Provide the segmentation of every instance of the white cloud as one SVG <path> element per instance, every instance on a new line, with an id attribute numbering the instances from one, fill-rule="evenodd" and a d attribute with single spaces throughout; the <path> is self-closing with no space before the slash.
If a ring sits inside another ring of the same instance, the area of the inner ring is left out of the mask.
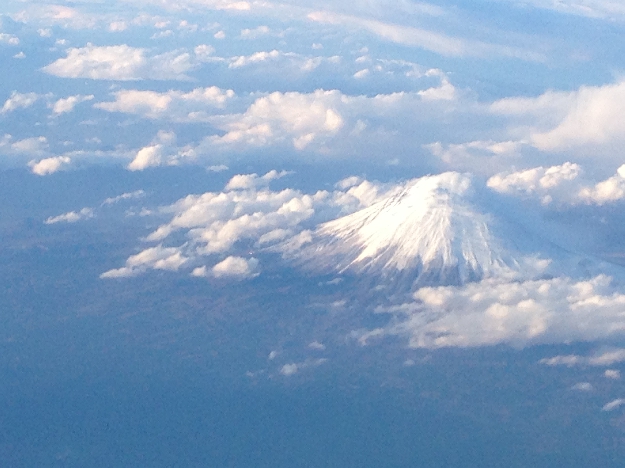
<path id="1" fill-rule="evenodd" d="M 248 29 L 248 28 L 241 30 L 240 37 L 246 39 L 255 39 L 264 35 L 270 34 L 271 30 L 268 26 L 262 25 L 256 28 L 252 29 Z"/>
<path id="2" fill-rule="evenodd" d="M 262 176 L 258 176 L 257 174 L 241 174 L 233 176 L 225 186 L 225 191 L 248 189 L 254 189 L 266 186 L 273 180 L 283 177 L 288 174 L 285 170 L 280 172 L 272 170 Z"/>
<path id="3" fill-rule="evenodd" d="M 512 122 L 510 132 L 517 134 L 541 151 L 561 152 L 582 147 L 593 148 L 625 142 L 625 82 L 618 83 L 601 86 L 583 86 L 573 92 L 548 91 L 536 98 L 507 98 L 495 102 L 489 107 L 492 113 L 513 117 L 521 120 Z"/>
<path id="4" fill-rule="evenodd" d="M 39 161 L 30 161 L 29 166 L 34 174 L 42 176 L 52 174 L 71 163 L 71 158 L 64 156 L 46 158 Z"/>
<path id="5" fill-rule="evenodd" d="M 486 172 L 490 174 L 497 168 L 508 168 L 512 162 L 518 160 L 520 155 L 519 151 L 522 146 L 522 142 L 511 141 L 477 140 L 471 142 L 456 144 L 444 144 L 437 142 L 424 145 L 432 154 L 446 164 L 449 168 L 468 170 L 475 172 Z"/>
<path id="6" fill-rule="evenodd" d="M 217 264 L 198 266 L 190 274 L 201 277 L 253 276 L 260 270 L 256 258 L 246 258 L 249 254 L 249 247 L 243 251 L 238 246 L 242 242 L 255 248 L 274 248 L 283 241 L 290 239 L 297 244 L 299 232 L 305 231 L 305 223 L 333 219 L 340 213 L 350 212 L 372 202 L 383 189 L 368 181 L 358 179 L 347 185 L 346 189 L 333 192 L 319 191 L 310 195 L 291 189 L 273 191 L 268 188 L 269 183 L 287 174 L 273 170 L 262 176 L 255 174 L 240 174 L 232 177 L 223 192 L 209 192 L 199 195 L 190 195 L 169 206 L 159 209 L 164 214 L 170 214 L 172 219 L 160 226 L 144 239 L 145 242 L 163 242 L 175 233 L 181 231 L 186 234 L 187 242 L 179 247 L 181 254 L 197 263 L 205 263 L 216 255 L 226 259 Z M 144 271 L 126 266 L 107 275 L 121 276 L 138 274 Z"/>
<path id="7" fill-rule="evenodd" d="M 0 44 L 4 43 L 9 45 L 16 46 L 20 44 L 20 41 L 18 37 L 14 35 L 5 33 L 0 33 Z"/>
<path id="8" fill-rule="evenodd" d="M 325 11 L 317 11 L 307 15 L 308 19 L 316 22 L 353 27 L 365 30 L 385 40 L 404 45 L 417 47 L 446 56 L 455 57 L 473 56 L 478 57 L 511 57 L 531 61 L 544 61 L 545 59 L 542 54 L 513 47 L 486 43 L 478 41 L 454 37 L 441 33 L 416 27 L 406 26 Z"/>
<path id="9" fill-rule="evenodd" d="M 47 218 L 45 221 L 45 224 L 54 224 L 62 222 L 73 223 L 82 220 L 91 218 L 94 216 L 93 209 L 89 208 L 84 208 L 78 212 L 73 211 L 56 216 Z"/>
<path id="10" fill-rule="evenodd" d="M 327 359 L 321 358 L 323 359 L 310 360 L 310 359 L 302 362 L 294 363 L 288 363 L 283 365 L 280 369 L 280 374 L 287 377 L 295 374 L 299 372 L 304 369 L 312 367 L 317 367 L 327 362 Z"/>
<path id="11" fill-rule="evenodd" d="M 53 105 L 52 109 L 54 114 L 58 115 L 66 113 L 72 112 L 75 106 L 80 103 L 92 100 L 95 97 L 92 95 L 75 95 L 71 96 L 57 100 Z"/>
<path id="12" fill-rule="evenodd" d="M 298 372 L 299 368 L 297 364 L 295 363 L 290 363 L 282 366 L 280 370 L 280 373 L 285 376 L 289 376 L 293 375 Z"/>
<path id="13" fill-rule="evenodd" d="M 134 276 L 149 269 L 176 271 L 189 260 L 182 254 L 178 248 L 166 248 L 159 244 L 158 246 L 145 249 L 139 253 L 128 258 L 124 267 L 117 269 L 110 270 L 100 275 L 101 278 L 117 278 Z"/>
<path id="14" fill-rule="evenodd" d="M 310 56 L 292 52 L 283 52 L 276 49 L 269 51 L 261 51 L 248 55 L 233 56 L 227 59 L 229 69 L 236 69 L 253 66 L 257 69 L 261 70 L 268 74 L 275 76 L 275 69 L 280 68 L 282 76 L 296 79 L 317 69 L 323 63 L 332 64 L 337 61 L 335 57 Z"/>
<path id="15" fill-rule="evenodd" d="M 434 69 L 426 71 L 425 76 L 436 76 L 440 77 L 441 81 L 440 85 L 436 87 L 432 87 L 418 92 L 417 94 L 422 97 L 422 99 L 429 101 L 434 101 L 439 100 L 450 101 L 455 99 L 457 95 L 455 87 L 453 85 L 442 71 L 437 69 Z"/>
<path id="16" fill-rule="evenodd" d="M 49 147 L 48 142 L 46 137 L 41 136 L 39 137 L 34 137 L 28 138 L 21 140 L 16 141 L 10 145 L 11 150 L 15 153 L 21 154 L 38 155 L 44 155 L 47 151 Z"/>
<path id="17" fill-rule="evenodd" d="M 214 38 L 220 40 L 225 38 L 226 36 L 225 32 L 222 30 L 221 30 L 214 34 Z"/>
<path id="18" fill-rule="evenodd" d="M 178 165 L 181 161 L 195 158 L 195 151 L 188 146 L 180 148 L 175 147 L 176 137 L 176 133 L 164 131 L 159 131 L 151 144 L 139 149 L 134 156 L 133 160 L 128 164 L 127 169 L 131 171 L 140 171 L 152 167 L 157 167 L 163 165 Z"/>
<path id="19" fill-rule="evenodd" d="M 312 341 L 314 342 L 309 343 L 308 347 L 311 349 L 316 350 L 322 351 L 326 349 L 325 345 L 317 341 Z"/>
<path id="20" fill-rule="evenodd" d="M 594 390 L 593 385 L 588 382 L 581 382 L 572 386 L 572 389 L 575 390 L 585 392 L 590 392 Z"/>
<path id="21" fill-rule="evenodd" d="M 206 121 L 209 115 L 214 114 L 216 110 L 224 107 L 227 102 L 236 96 L 233 90 L 224 90 L 213 86 L 205 88 L 197 88 L 187 93 L 172 90 L 162 93 L 152 91 L 124 90 L 114 93 L 115 101 L 96 103 L 94 107 L 110 112 L 119 112 L 140 115 L 152 119 L 162 118 L 177 121 Z"/>
<path id="22" fill-rule="evenodd" d="M 283 93 L 276 92 L 256 100 L 244 114 L 225 116 L 214 120 L 215 124 L 227 132 L 222 136 L 216 136 L 209 139 L 212 144 L 221 145 L 254 146 L 263 146 L 279 143 L 289 139 L 292 146 L 301 151 L 315 141 L 324 141 L 336 134 L 344 126 L 344 120 L 336 107 L 341 104 L 341 94 L 336 91 L 317 91 L 311 94 L 303 94 L 295 92 Z"/>
<path id="23" fill-rule="evenodd" d="M 500 193 L 532 195 L 541 199 L 542 203 L 547 204 L 553 201 L 556 189 L 560 194 L 560 198 L 565 199 L 574 196 L 575 190 L 571 193 L 571 188 L 575 189 L 578 183 L 577 179 L 581 171 L 581 169 L 579 165 L 568 162 L 560 166 L 544 167 L 539 167 L 517 172 L 497 174 L 488 179 L 487 184 L 488 187 Z"/>
<path id="24" fill-rule="evenodd" d="M 355 73 L 354 73 L 353 77 L 356 79 L 362 79 L 366 77 L 370 74 L 370 70 L 366 68 L 360 70 Z"/>
<path id="25" fill-rule="evenodd" d="M 619 1 L 609 0 L 560 0 L 556 1 L 550 0 L 525 0 L 524 3 L 533 5 L 537 7 L 557 11 L 562 13 L 593 18 L 599 18 L 609 20 L 620 20 L 625 19 L 625 5 Z"/>
<path id="26" fill-rule="evenodd" d="M 145 192 L 142 190 L 136 190 L 138 191 L 124 193 L 120 195 L 114 197 L 110 197 L 106 199 L 102 202 L 102 205 L 110 205 L 118 203 L 118 202 L 132 199 L 136 199 L 141 198 L 145 196 Z"/>
<path id="27" fill-rule="evenodd" d="M 625 295 L 616 292 L 609 277 L 598 276 L 587 280 L 576 280 L 565 277 L 542 280 L 519 281 L 513 283 L 495 280 L 487 280 L 458 287 L 429 287 L 418 290 L 414 295 L 415 302 L 387 308 L 380 308 L 379 312 L 392 313 L 396 318 L 389 326 L 361 334 L 358 339 L 364 344 L 376 337 L 390 334 L 407 336 L 411 347 L 425 348 L 487 346 L 505 343 L 521 347 L 538 343 L 559 343 L 577 341 L 590 341 L 623 335 L 625 331 L 625 318 L 622 313 L 625 302 Z M 588 361 L 594 364 L 613 362 L 620 354 L 605 354 Z"/>
<path id="28" fill-rule="evenodd" d="M 18 109 L 24 109 L 29 107 L 33 105 L 40 97 L 37 93 L 18 93 L 17 91 L 13 91 L 11 95 L 5 102 L 1 110 L 0 109 L 0 114 L 4 114 L 12 112 Z"/>
<path id="29" fill-rule="evenodd" d="M 61 5 L 42 5 L 30 4 L 28 8 L 19 12 L 13 16 L 14 19 L 21 22 L 51 25 L 59 25 L 66 28 L 79 29 L 94 28 L 98 21 L 99 17 L 93 16 L 83 12 L 78 9 Z M 43 33 L 47 33 L 45 29 Z"/>
<path id="30" fill-rule="evenodd" d="M 616 409 L 622 405 L 625 404 L 625 399 L 616 399 L 606 404 L 602 407 L 602 411 L 608 412 Z"/>
<path id="31" fill-rule="evenodd" d="M 292 229 L 315 214 L 315 205 L 323 202 L 331 196 L 326 192 L 318 192 L 313 195 L 306 195 L 294 190 L 288 189 L 278 192 L 273 192 L 264 187 L 269 181 L 278 177 L 280 173 L 272 171 L 262 177 L 255 175 L 242 175 L 234 176 L 227 185 L 227 191 L 220 193 L 208 193 L 198 196 L 190 196 L 167 208 L 177 214 L 170 222 L 161 226 L 147 238 L 151 241 L 163 240 L 176 230 L 183 229 L 188 230 L 190 236 L 198 246 L 197 250 L 204 254 L 228 252 L 240 239 L 258 239 L 263 235 L 279 229 Z"/>
<path id="32" fill-rule="evenodd" d="M 595 204 L 599 205 L 624 199 L 625 197 L 625 165 L 621 165 L 617 170 L 617 174 L 593 186 L 581 188 L 578 195 L 581 200 L 589 204 Z"/>
<path id="33" fill-rule="evenodd" d="M 135 157 L 127 167 L 131 171 L 140 171 L 150 167 L 160 166 L 163 159 L 163 145 L 159 144 L 147 146 L 138 151 Z"/>
<path id="34" fill-rule="evenodd" d="M 212 45 L 202 44 L 194 47 L 194 53 L 197 59 L 203 62 L 213 61 L 214 60 L 221 61 L 221 59 L 213 56 L 215 49 Z"/>
<path id="35" fill-rule="evenodd" d="M 521 171 L 496 174 L 487 181 L 487 186 L 496 192 L 526 197 L 534 197 L 540 199 L 544 205 L 554 202 L 561 204 L 593 204 L 600 205 L 625 199 L 625 165 L 618 168 L 616 175 L 595 184 L 580 177 L 582 171 L 579 165 L 568 162 L 558 166 L 546 167 L 538 167 Z"/>
<path id="36" fill-rule="evenodd" d="M 608 369 L 604 371 L 604 376 L 609 379 L 616 380 L 620 379 L 620 377 L 621 375 L 619 370 L 612 369 Z"/>
<path id="37" fill-rule="evenodd" d="M 122 32 L 128 29 L 128 24 L 124 21 L 114 21 L 109 24 L 108 29 L 111 32 Z"/>
<path id="38" fill-rule="evenodd" d="M 257 52 L 249 56 L 243 56 L 233 57 L 229 65 L 229 68 L 238 68 L 246 66 L 250 64 L 255 63 L 262 62 L 270 60 L 275 60 L 283 55 L 277 50 L 273 50 L 268 52 L 265 51 Z"/>
<path id="39" fill-rule="evenodd" d="M 240 257 L 230 256 L 225 259 L 214 266 L 211 271 L 213 276 L 217 278 L 221 278 L 225 277 L 230 278 L 247 278 L 255 276 L 259 273 L 257 272 L 259 263 L 257 259 L 253 258 L 247 259 Z"/>
<path id="40" fill-rule="evenodd" d="M 67 56 L 56 61 L 44 67 L 42 71 L 55 76 L 69 78 L 85 78 L 97 80 L 117 80 L 121 81 L 146 79 L 165 80 L 188 80 L 186 73 L 195 67 L 194 59 L 189 53 L 176 51 L 154 56 L 148 56 L 145 49 L 131 47 L 127 45 L 105 46 L 100 47 L 89 44 L 82 48 L 71 48 L 67 50 Z"/>
<path id="41" fill-rule="evenodd" d="M 625 349 L 611 349 L 587 357 L 576 355 L 561 355 L 542 359 L 540 363 L 550 366 L 564 365 L 570 367 L 579 365 L 586 366 L 607 367 L 617 363 L 625 362 Z"/>

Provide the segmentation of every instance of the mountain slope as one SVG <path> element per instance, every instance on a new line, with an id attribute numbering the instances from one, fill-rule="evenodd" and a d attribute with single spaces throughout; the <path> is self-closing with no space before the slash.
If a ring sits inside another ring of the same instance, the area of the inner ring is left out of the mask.
<path id="1" fill-rule="evenodd" d="M 312 242 L 291 255 L 301 266 L 319 272 L 370 274 L 409 285 L 458 284 L 495 276 L 516 276 L 526 267 L 525 257 L 511 248 L 506 248 L 504 229 L 496 219 L 474 202 L 470 176 L 452 172 L 410 180 L 385 198 L 360 211 L 321 225 L 312 235 Z"/>

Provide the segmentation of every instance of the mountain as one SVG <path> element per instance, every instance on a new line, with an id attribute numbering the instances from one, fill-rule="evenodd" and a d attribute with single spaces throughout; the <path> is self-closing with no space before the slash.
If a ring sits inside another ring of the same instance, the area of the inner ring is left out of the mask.
<path id="1" fill-rule="evenodd" d="M 364 209 L 321 225 L 312 233 L 311 242 L 299 250 L 285 254 L 303 268 L 321 273 L 353 274 L 375 278 L 396 287 L 413 289 L 425 285 L 456 285 L 491 277 L 504 277 L 533 276 L 550 262 L 538 259 L 537 253 L 552 248 L 511 223 L 494 214 L 486 202 L 475 193 L 470 175 L 452 172 L 414 179 L 398 187 L 388 195 Z"/>

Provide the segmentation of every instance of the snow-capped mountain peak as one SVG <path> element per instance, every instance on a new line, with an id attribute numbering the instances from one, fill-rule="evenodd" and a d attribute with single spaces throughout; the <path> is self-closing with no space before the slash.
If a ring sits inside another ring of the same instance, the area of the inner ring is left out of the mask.
<path id="1" fill-rule="evenodd" d="M 311 243 L 296 254 L 302 265 L 318 271 L 373 273 L 388 277 L 400 276 L 418 284 L 456 284 L 496 275 L 513 273 L 519 266 L 513 255 L 503 248 L 502 244 L 493 231 L 494 220 L 471 202 L 473 194 L 471 176 L 448 171 L 442 174 L 413 179 L 398 187 L 382 199 L 359 211 L 321 225 L 313 234 Z"/>

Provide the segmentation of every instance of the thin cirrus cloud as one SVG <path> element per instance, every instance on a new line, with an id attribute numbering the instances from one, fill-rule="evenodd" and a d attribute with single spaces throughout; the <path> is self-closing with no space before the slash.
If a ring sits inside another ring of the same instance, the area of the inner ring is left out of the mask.
<path id="1" fill-rule="evenodd" d="M 625 5 L 617 1 L 611 0 L 561 0 L 556 2 L 549 0 L 529 0 L 524 3 L 543 9 L 547 9 L 557 11 L 562 13 L 593 18 L 597 18 L 611 20 L 621 20 L 625 18 Z"/>
<path id="2" fill-rule="evenodd" d="M 308 14 L 308 19 L 315 22 L 352 27 L 367 31 L 385 40 L 404 45 L 417 47 L 449 57 L 508 57 L 537 62 L 546 62 L 546 57 L 541 53 L 506 45 L 492 44 L 474 40 L 455 37 L 425 29 L 407 26 L 326 11 L 316 11 Z"/>

